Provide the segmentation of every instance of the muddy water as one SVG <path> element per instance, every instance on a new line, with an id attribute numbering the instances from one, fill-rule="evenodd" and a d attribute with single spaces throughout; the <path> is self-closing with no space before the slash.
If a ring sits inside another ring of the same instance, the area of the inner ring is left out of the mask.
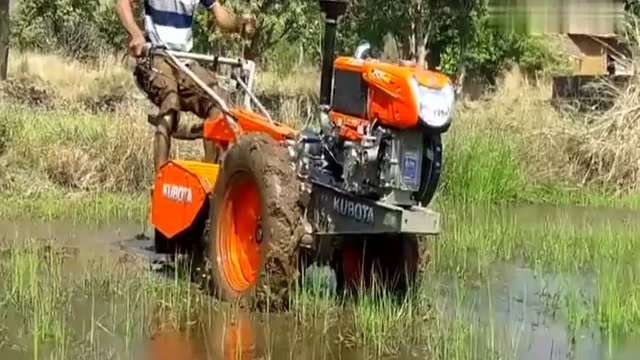
<path id="1" fill-rule="evenodd" d="M 550 315 L 547 301 L 550 297 L 566 295 L 566 283 L 569 282 L 582 290 L 584 295 L 588 297 L 594 293 L 594 280 L 587 276 L 567 278 L 551 275 L 540 275 L 529 269 L 510 264 L 500 264 L 495 267 L 499 277 L 480 289 L 467 289 L 462 302 L 463 311 L 468 318 L 486 325 L 490 333 L 485 340 L 492 343 L 498 352 L 507 358 L 522 359 L 582 359 L 586 360 L 607 359 L 640 359 L 640 338 L 609 339 L 602 336 L 596 328 L 580 328 L 574 338 L 568 331 L 566 322 Z M 451 281 L 443 281 L 443 288 L 449 288 L 449 295 L 456 290 Z"/>
<path id="2" fill-rule="evenodd" d="M 640 359 L 640 338 L 610 339 L 601 336 L 597 329 L 579 329 L 575 337 L 570 336 L 565 322 L 548 314 L 548 298 L 561 294 L 567 282 L 579 287 L 586 296 L 594 292 L 595 281 L 588 274 L 573 278 L 537 273 L 529 269 L 508 263 L 495 265 L 495 273 L 499 275 L 484 286 L 464 289 L 463 301 L 458 301 L 459 289 L 454 280 L 443 278 L 437 280 L 435 299 L 452 318 L 462 317 L 487 329 L 488 335 L 479 341 L 491 343 L 501 358 L 528 359 L 606 359 L 613 353 L 615 359 Z M 135 339 L 126 347 L 117 333 L 103 341 L 102 346 L 109 348 L 110 358 L 160 359 L 352 359 L 375 358 L 371 349 L 347 346 L 336 324 L 309 324 L 303 326 L 288 315 L 271 315 L 249 314 L 223 308 L 203 314 L 204 322 L 188 331 L 162 331 L 147 339 Z M 62 223 L 0 222 L 0 237 L 8 240 L 31 238 L 51 239 L 80 249 L 79 253 L 89 257 L 112 251 L 121 251 L 120 244 L 133 241 L 134 236 L 149 230 L 138 224 L 114 224 L 101 227 Z M 597 223 L 624 224 L 638 220 L 638 213 L 630 211 L 538 206 L 515 206 L 487 211 L 487 216 L 511 216 L 523 225 L 532 225 L 561 217 L 577 223 Z M 84 329 L 88 324 L 80 319 L 92 317 L 86 302 L 79 301 L 73 305 L 78 327 Z M 386 358 L 409 359 L 423 359 L 425 354 L 409 349 L 400 349 L 401 355 Z M 19 358 L 15 349 L 5 348 L 0 338 L 0 358 Z M 109 307 L 108 301 L 104 300 L 102 306 Z"/>
<path id="3" fill-rule="evenodd" d="M 636 359 L 640 358 L 640 337 L 624 338 L 609 338 L 602 336 L 598 329 L 581 327 L 573 336 L 567 330 L 567 322 L 549 314 L 550 299 L 568 296 L 568 292 L 577 289 L 585 299 L 594 299 L 596 290 L 596 281 L 590 273 L 577 276 L 543 274 L 514 263 L 495 264 L 491 272 L 497 276 L 478 288 L 467 288 L 462 300 L 464 312 L 468 318 L 486 325 L 490 328 L 487 341 L 492 343 L 500 354 L 508 358 L 523 359 Z M 568 222 L 577 226 L 583 224 L 593 226 L 604 225 L 614 227 L 637 223 L 640 218 L 640 212 L 622 209 L 532 205 L 513 205 L 487 210 L 485 216 L 489 219 L 496 217 L 512 220 L 520 226 L 534 226 L 556 221 Z M 442 278 L 439 283 L 445 302 L 453 297 L 457 287 L 454 279 Z M 483 209 L 474 208 L 474 214 L 481 214 Z"/>
<path id="4" fill-rule="evenodd" d="M 114 244 L 134 238 L 138 234 L 148 233 L 150 231 L 140 224 L 132 224 L 120 223 L 100 226 L 94 225 L 74 224 L 60 221 L 56 222 L 33 222 L 25 220 L 12 221 L 8 221 L 0 219 L 0 239 L 12 240 L 29 239 L 39 239 L 54 240 L 64 244 L 80 249 L 82 253 L 87 253 L 93 255 L 100 253 L 107 249 L 113 248 Z"/>

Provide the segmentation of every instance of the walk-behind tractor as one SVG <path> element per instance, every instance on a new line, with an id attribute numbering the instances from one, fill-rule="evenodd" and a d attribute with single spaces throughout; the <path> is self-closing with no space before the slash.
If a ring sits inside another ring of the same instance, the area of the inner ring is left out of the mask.
<path id="1" fill-rule="evenodd" d="M 437 235 L 440 229 L 439 214 L 426 208 L 436 192 L 442 165 L 441 134 L 447 131 L 452 117 L 454 93 L 449 77 L 410 63 L 385 63 L 373 58 L 367 42 L 360 45 L 352 57 L 334 57 L 334 46 L 338 21 L 347 8 L 346 0 L 319 0 L 325 16 L 325 27 L 319 110 L 320 130 L 303 129 L 299 131 L 272 120 L 251 91 L 254 67 L 248 61 L 223 59 L 227 64 L 236 64 L 240 70 L 232 77 L 260 112 L 253 112 L 246 102 L 242 107 L 228 107 L 221 97 L 199 80 L 179 59 L 223 61 L 219 58 L 149 48 L 151 52 L 166 56 L 219 104 L 222 114 L 205 121 L 203 136 L 221 147 L 224 154 L 219 164 L 180 160 L 169 161 L 159 170 L 152 195 L 151 215 L 156 237 L 156 251 L 162 253 L 190 251 L 215 295 L 222 300 L 244 303 L 252 308 L 282 309 L 288 305 L 289 292 L 300 278 L 306 265 L 316 262 L 333 267 L 340 291 L 374 286 L 393 291 L 405 291 L 416 278 L 425 250 L 425 235 Z"/>

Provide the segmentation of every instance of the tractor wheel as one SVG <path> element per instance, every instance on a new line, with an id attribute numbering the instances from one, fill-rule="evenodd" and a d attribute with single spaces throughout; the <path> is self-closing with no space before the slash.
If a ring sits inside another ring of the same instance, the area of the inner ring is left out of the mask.
<path id="1" fill-rule="evenodd" d="M 342 246 L 339 250 L 334 262 L 338 291 L 352 293 L 362 291 L 366 293 L 375 292 L 380 289 L 386 293 L 403 296 L 415 285 L 421 268 L 425 266 L 429 259 L 426 241 L 420 241 L 416 236 L 406 235 L 376 235 L 365 238 L 345 239 Z"/>
<path id="2" fill-rule="evenodd" d="M 166 254 L 170 253 L 169 241 L 167 237 L 162 234 L 158 229 L 154 229 L 154 249 L 156 253 L 162 254 Z"/>
<path id="3" fill-rule="evenodd" d="M 224 301 L 233 302 L 252 309 L 277 311 L 288 307 L 289 291 L 299 276 L 298 240 L 294 236 L 303 215 L 299 199 L 299 184 L 290 162 L 287 149 L 263 134 L 249 134 L 240 138 L 226 155 L 213 192 L 208 230 L 204 243 L 211 285 L 215 296 Z"/>

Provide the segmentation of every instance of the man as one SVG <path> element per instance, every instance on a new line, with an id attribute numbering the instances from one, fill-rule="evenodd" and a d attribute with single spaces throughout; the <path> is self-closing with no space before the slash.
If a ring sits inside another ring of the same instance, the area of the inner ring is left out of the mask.
<path id="1" fill-rule="evenodd" d="M 159 109 L 158 116 L 149 119 L 156 127 L 154 138 L 154 161 L 155 171 L 168 160 L 172 136 L 183 139 L 196 139 L 202 135 L 203 123 L 190 124 L 179 129 L 179 112 L 184 111 L 191 112 L 203 120 L 216 115 L 219 111 L 215 104 L 197 84 L 170 63 L 168 59 L 158 56 L 141 60 L 143 45 L 148 42 L 154 44 L 162 44 L 171 50 L 189 52 L 192 47 L 192 28 L 194 14 L 200 4 L 211 12 L 215 23 L 224 31 L 251 35 L 255 28 L 255 19 L 250 16 L 236 16 L 215 0 L 144 0 L 144 34 L 134 20 L 131 0 L 117 0 L 117 14 L 130 37 L 129 54 L 139 59 L 134 72 L 135 80 L 148 97 Z M 217 83 L 214 75 L 193 61 L 185 63 L 195 75 L 214 90 Z M 211 143 L 203 140 L 205 151 L 205 160 L 217 162 L 217 152 Z"/>

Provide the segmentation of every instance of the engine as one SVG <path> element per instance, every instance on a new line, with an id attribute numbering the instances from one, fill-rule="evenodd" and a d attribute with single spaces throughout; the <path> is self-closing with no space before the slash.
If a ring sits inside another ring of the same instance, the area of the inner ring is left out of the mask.
<path id="1" fill-rule="evenodd" d="M 313 136 L 307 136 L 306 168 L 319 167 L 324 175 L 330 174 L 332 184 L 352 193 L 399 206 L 427 205 L 435 193 L 442 164 L 442 148 L 440 137 L 449 127 L 454 99 L 453 87 L 446 75 L 421 69 L 412 64 L 391 64 L 372 59 L 362 59 L 368 44 L 357 49 L 355 57 L 338 57 L 334 63 L 334 74 L 331 105 L 324 110 L 321 117 L 322 133 L 312 140 Z"/>
<path id="2" fill-rule="evenodd" d="M 371 48 L 367 42 L 359 46 L 352 57 L 344 56 L 334 57 L 337 25 L 347 6 L 346 0 L 321 0 L 320 5 L 325 15 L 325 24 L 320 91 L 320 114 L 321 132 L 303 131 L 292 150 L 299 176 L 339 188 L 356 195 L 382 201 L 397 206 L 427 205 L 433 197 L 438 183 L 442 164 L 441 134 L 447 131 L 451 122 L 454 100 L 454 91 L 450 80 L 446 75 L 428 70 L 409 62 L 391 63 L 380 61 L 369 56 Z"/>
<path id="3" fill-rule="evenodd" d="M 386 129 L 378 126 L 366 138 L 359 142 L 351 141 L 346 141 L 342 154 L 343 166 L 342 180 L 344 189 L 355 194 L 399 205 L 409 206 L 416 203 L 414 194 L 420 191 L 423 153 L 423 140 L 421 133 Z"/>

